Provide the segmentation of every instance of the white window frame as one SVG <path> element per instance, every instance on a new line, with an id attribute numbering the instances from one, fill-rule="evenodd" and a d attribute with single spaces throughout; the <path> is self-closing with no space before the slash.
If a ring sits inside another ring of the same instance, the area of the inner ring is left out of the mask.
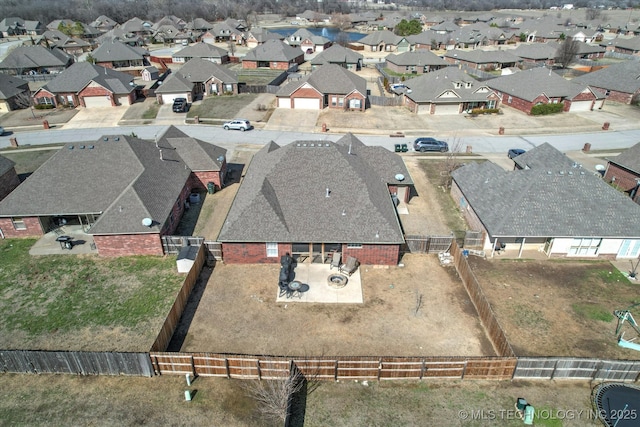
<path id="1" fill-rule="evenodd" d="M 603 240 L 599 238 L 574 238 L 569 249 L 568 256 L 597 256 L 599 248 Z"/>
<path id="2" fill-rule="evenodd" d="M 266 242 L 266 256 L 269 257 L 277 257 L 278 255 L 278 243 L 276 242 Z"/>
<path id="3" fill-rule="evenodd" d="M 348 243 L 347 246 L 348 249 L 360 249 L 362 248 L 362 244 L 360 243 Z"/>
<path id="4" fill-rule="evenodd" d="M 11 218 L 12 224 L 15 230 L 26 230 L 27 228 L 23 217 L 13 217 Z"/>

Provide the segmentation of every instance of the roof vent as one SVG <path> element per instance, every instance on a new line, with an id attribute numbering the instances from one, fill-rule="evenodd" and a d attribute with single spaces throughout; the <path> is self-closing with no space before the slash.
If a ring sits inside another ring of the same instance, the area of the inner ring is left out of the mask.
<path id="1" fill-rule="evenodd" d="M 142 223 L 143 226 L 149 227 L 151 226 L 153 222 L 151 218 L 145 217 L 147 218 L 143 218 Z"/>
<path id="2" fill-rule="evenodd" d="M 564 171 L 559 171 L 559 175 L 564 175 Z"/>
<path id="3" fill-rule="evenodd" d="M 80 150 L 81 149 L 84 149 L 86 147 L 83 145 L 79 145 Z"/>
<path id="4" fill-rule="evenodd" d="M 104 138 L 103 136 L 103 141 L 108 141 L 109 139 L 109 138 L 105 136 Z"/>
<path id="5" fill-rule="evenodd" d="M 93 149 L 94 147 L 94 145 L 90 145 L 89 144 L 88 149 Z"/>
<path id="6" fill-rule="evenodd" d="M 398 181 L 402 181 L 406 178 L 405 177 L 403 174 L 396 174 L 395 177 L 396 180 Z"/>
<path id="7" fill-rule="evenodd" d="M 310 147 L 314 147 L 315 145 L 316 144 L 312 143 L 311 142 Z"/>
<path id="8" fill-rule="evenodd" d="M 330 197 L 330 190 L 327 186 L 326 191 L 326 196 L 327 198 Z"/>
<path id="9" fill-rule="evenodd" d="M 119 137 L 117 135 L 115 138 L 114 136 L 114 141 L 119 141 Z"/>
<path id="10" fill-rule="evenodd" d="M 69 145 L 68 148 L 70 150 L 71 150 L 75 147 L 73 145 Z"/>

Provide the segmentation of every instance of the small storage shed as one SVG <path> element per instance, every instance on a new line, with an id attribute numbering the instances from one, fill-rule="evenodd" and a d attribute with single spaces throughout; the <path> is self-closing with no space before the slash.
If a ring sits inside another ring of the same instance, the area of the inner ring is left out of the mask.
<path id="1" fill-rule="evenodd" d="M 188 273 L 191 269 L 195 261 L 198 252 L 199 246 L 186 246 L 181 249 L 177 257 L 177 269 L 178 273 Z"/>

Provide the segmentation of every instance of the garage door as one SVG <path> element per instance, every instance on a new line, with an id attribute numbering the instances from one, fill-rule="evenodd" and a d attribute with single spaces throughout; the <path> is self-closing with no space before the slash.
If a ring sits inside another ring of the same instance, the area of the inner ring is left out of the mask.
<path id="1" fill-rule="evenodd" d="M 587 111 L 591 111 L 592 101 L 576 101 L 571 103 L 570 112 Z"/>
<path id="2" fill-rule="evenodd" d="M 131 105 L 129 101 L 129 99 L 128 95 L 122 95 L 118 96 L 116 101 L 117 105 L 127 105 L 125 106 Z"/>
<path id="3" fill-rule="evenodd" d="M 85 105 L 87 108 L 96 107 L 108 107 L 112 106 L 111 101 L 106 95 L 102 95 L 100 96 L 96 96 L 84 97 L 84 101 Z"/>
<path id="4" fill-rule="evenodd" d="M 290 109 L 291 107 L 291 102 L 290 98 L 278 98 L 278 103 L 277 107 L 280 108 L 285 108 Z"/>
<path id="5" fill-rule="evenodd" d="M 316 109 L 316 110 L 320 109 L 320 100 L 317 98 L 294 98 L 294 108 L 297 109 Z"/>
<path id="6" fill-rule="evenodd" d="M 181 93 L 183 94 L 163 94 L 162 97 L 163 104 L 173 104 L 175 98 L 183 98 L 188 99 L 188 97 L 186 93 Z"/>
<path id="7" fill-rule="evenodd" d="M 430 103 L 428 104 L 418 104 L 418 107 L 417 114 L 430 114 L 431 110 L 431 105 Z"/>
<path id="8" fill-rule="evenodd" d="M 457 103 L 455 104 L 437 104 L 435 108 L 435 114 L 438 115 L 448 115 L 459 114 L 460 109 L 460 105 Z"/>

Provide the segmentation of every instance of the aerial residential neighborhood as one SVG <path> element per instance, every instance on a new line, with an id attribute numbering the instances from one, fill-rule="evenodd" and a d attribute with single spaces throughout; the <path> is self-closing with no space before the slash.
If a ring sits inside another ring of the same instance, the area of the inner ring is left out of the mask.
<path id="1" fill-rule="evenodd" d="M 23 4 L 0 5 L 0 384 L 0 417 L 11 425 L 134 425 L 503 425 L 636 426 L 640 400 L 639 292 L 640 228 L 640 5 L 634 3 L 503 5 L 413 3 L 325 2 L 311 5 L 204 2 L 63 2 L 48 9 L 31 0 Z"/>

